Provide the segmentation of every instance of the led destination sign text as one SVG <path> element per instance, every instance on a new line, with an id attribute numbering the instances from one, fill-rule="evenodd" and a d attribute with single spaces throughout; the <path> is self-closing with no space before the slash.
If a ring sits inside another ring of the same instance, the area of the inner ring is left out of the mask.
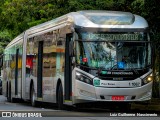
<path id="1" fill-rule="evenodd" d="M 88 39 L 94 39 L 109 40 L 141 40 L 142 36 L 139 34 L 96 34 L 90 33 L 88 34 L 86 35 L 88 36 L 84 36 Z"/>
<path id="2" fill-rule="evenodd" d="M 113 71 L 115 72 L 108 71 L 107 73 L 106 71 L 106 74 L 111 75 L 133 75 L 133 72 L 123 72 L 125 71 L 121 72 L 117 72 Z"/>

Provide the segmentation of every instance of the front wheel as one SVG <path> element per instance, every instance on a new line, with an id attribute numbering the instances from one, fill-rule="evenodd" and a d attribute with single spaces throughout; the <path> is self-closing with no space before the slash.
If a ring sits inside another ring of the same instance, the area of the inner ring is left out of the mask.
<path id="1" fill-rule="evenodd" d="M 57 99 L 58 109 L 62 110 L 63 108 L 64 110 L 63 99 L 63 93 L 62 84 L 60 84 L 58 90 L 58 97 L 57 95 L 58 98 Z"/>

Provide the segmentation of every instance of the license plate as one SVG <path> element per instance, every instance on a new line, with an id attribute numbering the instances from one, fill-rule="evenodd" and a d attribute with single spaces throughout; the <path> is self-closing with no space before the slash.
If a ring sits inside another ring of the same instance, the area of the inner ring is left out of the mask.
<path id="1" fill-rule="evenodd" d="M 112 96 L 112 100 L 117 101 L 123 101 L 124 100 L 124 96 Z"/>

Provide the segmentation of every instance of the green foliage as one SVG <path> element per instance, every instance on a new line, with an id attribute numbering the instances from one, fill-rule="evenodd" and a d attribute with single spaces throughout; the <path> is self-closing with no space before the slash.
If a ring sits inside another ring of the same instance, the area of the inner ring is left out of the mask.
<path id="1" fill-rule="evenodd" d="M 160 76 L 160 12 L 159 7 L 160 9 L 160 4 L 159 0 L 145 0 L 144 7 L 144 11 L 146 11 L 142 13 L 146 13 L 144 15 L 145 18 L 147 18 L 150 28 L 151 36 L 151 40 L 152 40 L 154 44 L 153 43 L 154 47 L 154 61 L 155 59 L 153 67 L 154 69 L 154 77 L 155 79 L 154 79 L 153 96 L 156 97 L 160 97 L 160 89 L 158 85 L 159 83 L 160 85 L 160 81 L 157 81 L 156 82 L 156 77 L 157 75 Z M 158 79 L 160 80 L 160 78 Z"/>
<path id="2" fill-rule="evenodd" d="M 135 14 L 142 15 L 143 13 L 144 11 L 145 13 L 144 8 L 144 0 L 136 0 L 131 3 L 131 7 L 133 12 L 131 13 L 137 13 Z"/>
<path id="3" fill-rule="evenodd" d="M 11 34 L 7 31 L 9 30 L 3 30 L 5 31 L 0 31 L 0 53 L 1 55 L 4 48 L 10 41 L 12 37 Z"/>
<path id="4" fill-rule="evenodd" d="M 96 0 L 96 5 L 97 5 L 99 9 L 109 9 L 113 8 L 114 2 L 115 4 L 114 0 Z"/>

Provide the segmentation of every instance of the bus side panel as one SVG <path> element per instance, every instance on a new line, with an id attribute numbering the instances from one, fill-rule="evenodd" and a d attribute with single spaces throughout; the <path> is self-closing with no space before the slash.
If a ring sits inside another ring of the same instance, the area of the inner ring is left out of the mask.
<path id="1" fill-rule="evenodd" d="M 5 48 L 4 57 L 3 74 L 4 72 L 3 79 L 3 93 L 4 95 L 10 97 L 7 95 L 11 94 L 11 99 L 12 97 L 15 98 L 21 98 L 21 92 L 22 88 L 21 90 L 22 73 L 22 41 L 20 38 L 19 42 L 6 49 Z M 17 70 L 16 72 L 14 71 Z M 16 81 L 14 80 L 17 79 Z M 16 52 L 17 50 L 17 54 Z"/>
<path id="2" fill-rule="evenodd" d="M 7 69 L 6 71 L 7 60 L 8 54 L 7 56 L 7 51 L 5 48 L 4 52 L 3 61 L 3 70 L 2 83 L 2 89 L 3 95 L 7 97 Z"/>
<path id="3" fill-rule="evenodd" d="M 22 80 L 22 41 L 16 45 L 15 46 L 13 49 L 14 53 L 12 54 L 11 55 L 11 60 L 12 58 L 10 66 L 11 70 L 11 86 L 13 93 L 12 91 L 12 96 L 16 98 L 21 98 L 22 96 L 22 86 L 21 88 Z"/>
<path id="4" fill-rule="evenodd" d="M 26 52 L 26 93 L 28 97 L 31 85 L 30 87 L 30 81 L 33 80 L 34 86 L 35 91 L 37 95 L 37 99 L 38 101 L 51 102 L 56 102 L 56 93 L 57 81 L 60 80 L 62 81 L 62 85 L 64 85 L 63 81 L 64 79 L 64 69 L 65 49 L 65 42 L 66 32 L 68 32 L 67 27 L 61 29 L 59 29 L 45 33 L 44 33 L 28 39 L 27 43 Z M 37 77 L 38 75 L 38 67 L 37 69 L 38 63 L 38 55 L 40 51 L 38 51 L 39 41 L 43 41 L 43 46 L 42 54 L 43 52 L 42 68 L 42 86 L 39 86 L 37 85 L 39 80 Z M 41 87 L 42 87 L 42 96 L 38 96 L 38 93 L 41 91 L 36 91 Z"/>

